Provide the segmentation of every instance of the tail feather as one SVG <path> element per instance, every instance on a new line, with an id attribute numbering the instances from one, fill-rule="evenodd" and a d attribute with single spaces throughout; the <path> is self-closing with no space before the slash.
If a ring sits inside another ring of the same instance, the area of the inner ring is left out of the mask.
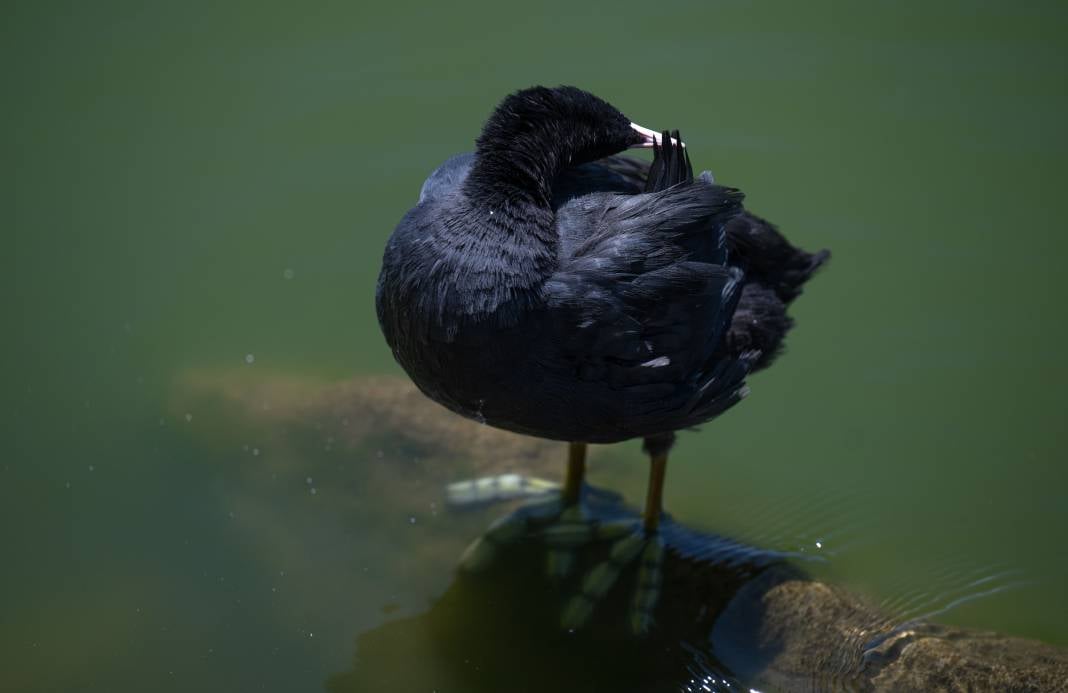
<path id="1" fill-rule="evenodd" d="M 730 262 L 739 266 L 745 271 L 748 279 L 771 288 L 783 303 L 788 304 L 799 295 L 804 284 L 830 257 L 830 252 L 826 250 L 810 253 L 794 246 L 769 222 L 749 212 L 744 212 L 730 221 L 727 226 L 728 249 L 731 257 Z"/>

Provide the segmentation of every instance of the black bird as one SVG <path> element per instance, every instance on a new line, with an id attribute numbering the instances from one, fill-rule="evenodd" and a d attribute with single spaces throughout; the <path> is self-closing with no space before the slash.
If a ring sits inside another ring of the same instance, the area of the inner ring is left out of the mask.
<path id="1" fill-rule="evenodd" d="M 662 549 L 657 534 L 666 461 L 677 431 L 707 422 L 746 396 L 745 376 L 772 363 L 791 324 L 785 309 L 829 253 L 810 254 L 791 245 L 771 224 L 743 210 L 741 191 L 714 184 L 708 172 L 695 179 L 681 138 L 637 126 L 610 104 L 578 88 L 525 88 L 505 98 L 485 123 L 474 153 L 452 156 L 424 182 L 418 204 L 404 216 L 388 242 L 376 291 L 377 316 L 394 356 L 426 395 L 461 415 L 519 433 L 570 442 L 567 479 L 557 513 L 580 502 L 586 445 L 642 438 L 652 463 L 643 523 L 613 553 L 616 570 L 644 552 L 648 583 L 653 583 Z M 591 575 L 565 622 L 582 623 L 606 586 Z M 656 584 L 637 596 L 634 621 L 638 631 L 648 627 Z M 653 165 L 616 155 L 634 147 L 653 147 Z"/>

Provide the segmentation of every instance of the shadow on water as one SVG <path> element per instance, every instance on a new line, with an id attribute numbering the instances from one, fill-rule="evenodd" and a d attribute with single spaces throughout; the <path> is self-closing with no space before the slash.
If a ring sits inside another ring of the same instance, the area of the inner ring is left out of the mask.
<path id="1" fill-rule="evenodd" d="M 549 553 L 534 532 L 500 549 L 488 567 L 475 573 L 459 570 L 447 591 L 423 614 L 387 623 L 359 636 L 351 670 L 332 676 L 326 687 L 334 693 L 365 691 L 435 691 L 439 693 L 493 691 L 721 691 L 750 690 L 715 653 L 710 643 L 715 623 L 741 588 L 760 576 L 775 574 L 777 581 L 801 575 L 785 563 L 787 554 L 763 551 L 715 536 L 699 534 L 669 520 L 661 529 L 668 549 L 665 560 L 661 596 L 655 611 L 656 626 L 644 638 L 631 634 L 627 610 L 640 574 L 636 565 L 624 571 L 584 627 L 567 631 L 561 625 L 561 613 L 568 596 L 578 592 L 584 572 L 607 557 L 607 542 L 583 547 L 577 568 L 558 581 L 547 574 Z M 600 522 L 634 514 L 620 505 L 602 505 L 596 515 Z M 744 663 L 745 670 L 760 670 L 776 652 L 766 648 Z"/>

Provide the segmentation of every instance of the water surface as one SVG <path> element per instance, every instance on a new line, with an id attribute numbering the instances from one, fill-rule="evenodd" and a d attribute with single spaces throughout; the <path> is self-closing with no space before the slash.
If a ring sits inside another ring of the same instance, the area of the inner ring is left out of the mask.
<path id="1" fill-rule="evenodd" d="M 7 449 L 0 464 L 4 688 L 14 690 L 321 690 L 328 678 L 350 669 L 358 638 L 403 618 L 419 618 L 453 581 L 443 548 L 464 545 L 494 516 L 371 511 L 378 490 L 352 482 L 370 463 L 416 490 L 404 450 L 376 459 L 377 449 L 331 450 L 327 432 L 298 451 L 280 449 L 285 430 L 248 441 L 210 410 L 176 410 L 176 391 L 189 373 L 242 371 L 255 377 L 312 377 L 327 383 L 371 375 L 401 375 L 376 329 L 371 296 L 384 241 L 429 171 L 448 155 L 469 148 L 490 108 L 506 92 L 534 83 L 573 83 L 606 97 L 639 123 L 683 131 L 696 166 L 748 192 L 748 206 L 774 220 L 799 244 L 833 249 L 835 259 L 794 307 L 798 326 L 777 366 L 751 379 L 752 397 L 702 431 L 684 435 L 669 469 L 666 504 L 678 521 L 773 549 L 825 556 L 809 569 L 906 613 L 1068 645 L 1068 556 L 1061 547 L 1068 517 L 1064 416 L 1068 378 L 1063 359 L 1066 237 L 1066 9 L 1059 3 L 782 2 L 622 3 L 599 8 L 573 3 L 439 5 L 341 3 L 307 7 L 254 3 L 12 5 L 3 21 L 6 245 L 9 258 L 4 402 Z M 592 480 L 641 501 L 646 466 L 636 443 L 604 450 Z M 432 673 L 431 658 L 410 663 Z"/>

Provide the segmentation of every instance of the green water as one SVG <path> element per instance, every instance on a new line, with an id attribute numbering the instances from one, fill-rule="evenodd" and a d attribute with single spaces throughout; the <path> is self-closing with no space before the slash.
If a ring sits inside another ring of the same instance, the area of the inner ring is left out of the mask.
<path id="1" fill-rule="evenodd" d="M 752 380 L 752 397 L 698 434 L 684 434 L 669 470 L 666 504 L 679 522 L 765 545 L 828 555 L 816 574 L 890 604 L 929 595 L 928 612 L 980 591 L 966 585 L 984 577 L 1001 591 L 952 607 L 939 619 L 1068 645 L 1066 394 L 1065 260 L 1068 13 L 1062 3 L 726 2 L 700 3 L 542 3 L 520 10 L 504 5 L 185 3 L 14 3 L 2 11 L 5 298 L 4 455 L 0 465 L 0 615 L 1 689 L 22 691 L 321 690 L 327 677 L 350 668 L 356 637 L 401 615 L 418 614 L 447 586 L 451 572 L 412 553 L 405 580 L 377 578 L 375 567 L 435 540 L 429 533 L 397 546 L 380 539 L 400 518 L 385 513 L 352 527 L 315 503 L 358 503 L 376 490 L 346 486 L 340 463 L 314 498 L 303 482 L 264 490 L 243 473 L 250 454 L 231 441 L 205 442 L 169 403 L 180 374 L 211 369 L 343 379 L 370 374 L 400 374 L 378 332 L 371 299 L 383 243 L 429 171 L 448 155 L 469 148 L 483 119 L 504 93 L 533 83 L 578 85 L 605 97 L 640 124 L 683 131 L 695 165 L 748 192 L 748 206 L 776 221 L 800 245 L 833 249 L 834 261 L 794 307 L 798 325 L 779 364 Z M 646 464 L 634 443 L 604 451 L 592 481 L 641 500 Z M 435 531 L 463 544 L 493 515 L 440 522 Z M 433 666 L 415 653 L 411 667 Z"/>

